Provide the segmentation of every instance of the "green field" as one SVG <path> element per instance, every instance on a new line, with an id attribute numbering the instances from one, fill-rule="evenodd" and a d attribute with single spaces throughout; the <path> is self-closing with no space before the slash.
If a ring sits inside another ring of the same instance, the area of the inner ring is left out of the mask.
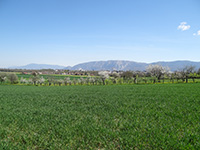
<path id="1" fill-rule="evenodd" d="M 80 77 L 84 78 L 88 77 L 86 76 L 72 75 L 60 75 L 52 74 L 48 75 L 44 74 L 45 75 L 39 75 L 39 77 L 44 77 L 46 79 L 50 78 L 59 79 L 63 79 L 69 77 L 72 81 L 75 77 L 75 79 L 82 78 Z M 28 79 L 32 77 L 34 77 L 30 74 L 26 74 L 26 75 L 21 74 L 17 74 L 18 78 L 21 79 L 22 77 L 26 79 Z"/>
<path id="2" fill-rule="evenodd" d="M 200 83 L 194 84 L 160 84 L 138 85 L 121 85 L 99 86 L 30 86 L 8 85 L 0 85 L 0 149 L 68 149 L 132 149 L 136 150 L 145 149 L 200 149 Z"/>

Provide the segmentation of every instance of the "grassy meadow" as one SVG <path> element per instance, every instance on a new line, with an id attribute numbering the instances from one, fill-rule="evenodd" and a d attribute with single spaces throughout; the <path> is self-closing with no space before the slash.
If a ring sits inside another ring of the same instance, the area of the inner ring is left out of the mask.
<path id="1" fill-rule="evenodd" d="M 59 149 L 97 149 L 132 149 L 136 150 L 143 149 L 200 149 L 200 83 L 192 84 L 158 84 L 136 85 L 119 85 L 97 86 L 31 86 L 9 85 L 0 85 L 0 149 Z"/>

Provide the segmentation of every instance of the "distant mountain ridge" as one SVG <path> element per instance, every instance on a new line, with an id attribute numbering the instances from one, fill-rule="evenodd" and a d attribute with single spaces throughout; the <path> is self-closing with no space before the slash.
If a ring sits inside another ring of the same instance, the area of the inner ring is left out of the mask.
<path id="1" fill-rule="evenodd" d="M 9 69 L 30 69 L 34 70 L 35 68 L 35 70 L 44 69 L 62 69 L 66 67 L 64 66 L 55 65 L 43 64 L 38 64 L 33 63 L 23 66 L 19 66 L 9 67 Z"/>
<path id="2" fill-rule="evenodd" d="M 77 70 L 81 68 L 81 69 L 86 70 L 144 70 L 147 65 L 146 63 L 140 63 L 132 61 L 116 60 L 111 60 L 107 61 L 97 61 L 82 63 L 74 66 L 69 69 L 73 70 Z M 67 67 L 64 69 L 68 69 Z"/>
<path id="3" fill-rule="evenodd" d="M 153 65 L 158 64 L 167 67 L 169 67 L 171 71 L 179 70 L 180 69 L 186 66 L 191 66 L 191 65 L 196 67 L 196 69 L 200 68 L 200 62 L 188 61 L 175 61 L 167 62 L 163 61 L 151 63 L 143 63 L 131 61 L 119 60 L 109 60 L 107 61 L 95 61 L 83 63 L 78 64 L 72 67 L 70 66 L 67 67 L 63 66 L 56 65 L 40 64 L 29 64 L 24 66 L 14 67 L 10 67 L 10 69 L 58 69 L 77 70 L 81 69 L 84 70 L 93 70 L 97 71 L 102 70 L 124 70 L 122 71 L 132 70 L 136 71 L 136 70 L 140 71 L 144 71 L 148 65 L 152 64 Z"/>

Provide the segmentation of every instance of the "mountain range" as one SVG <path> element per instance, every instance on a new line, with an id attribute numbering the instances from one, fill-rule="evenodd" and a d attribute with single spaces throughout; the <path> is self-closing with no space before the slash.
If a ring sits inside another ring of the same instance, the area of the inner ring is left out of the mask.
<path id="1" fill-rule="evenodd" d="M 76 70 L 96 70 L 94 71 L 103 70 L 124 70 L 122 71 L 132 70 L 136 71 L 136 70 L 140 71 L 144 71 L 148 65 L 153 65 L 158 64 L 167 67 L 169 67 L 171 71 L 179 70 L 180 69 L 186 66 L 195 66 L 196 70 L 200 68 L 200 62 L 188 61 L 175 61 L 167 62 L 163 61 L 150 63 L 143 63 L 131 61 L 119 60 L 109 60 L 107 61 L 95 61 L 83 63 L 78 64 L 74 66 L 68 66 L 68 67 L 56 65 L 40 64 L 30 64 L 23 66 L 10 67 L 9 69 L 57 69 Z"/>
<path id="2" fill-rule="evenodd" d="M 9 69 L 30 69 L 34 70 L 35 68 L 35 70 L 46 69 L 63 69 L 66 67 L 64 66 L 55 65 L 43 64 L 38 64 L 33 63 L 23 66 L 17 66 L 9 67 Z"/>

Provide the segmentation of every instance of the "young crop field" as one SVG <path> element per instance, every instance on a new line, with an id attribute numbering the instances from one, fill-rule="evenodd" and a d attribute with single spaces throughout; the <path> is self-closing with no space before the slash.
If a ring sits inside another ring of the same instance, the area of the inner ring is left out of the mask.
<path id="1" fill-rule="evenodd" d="M 119 85 L 97 86 L 31 86 L 9 85 L 0 85 L 0 149 L 82 149 L 132 149 L 136 150 L 143 149 L 200 149 L 200 83 L 187 84 L 158 84 L 136 85 Z"/>

